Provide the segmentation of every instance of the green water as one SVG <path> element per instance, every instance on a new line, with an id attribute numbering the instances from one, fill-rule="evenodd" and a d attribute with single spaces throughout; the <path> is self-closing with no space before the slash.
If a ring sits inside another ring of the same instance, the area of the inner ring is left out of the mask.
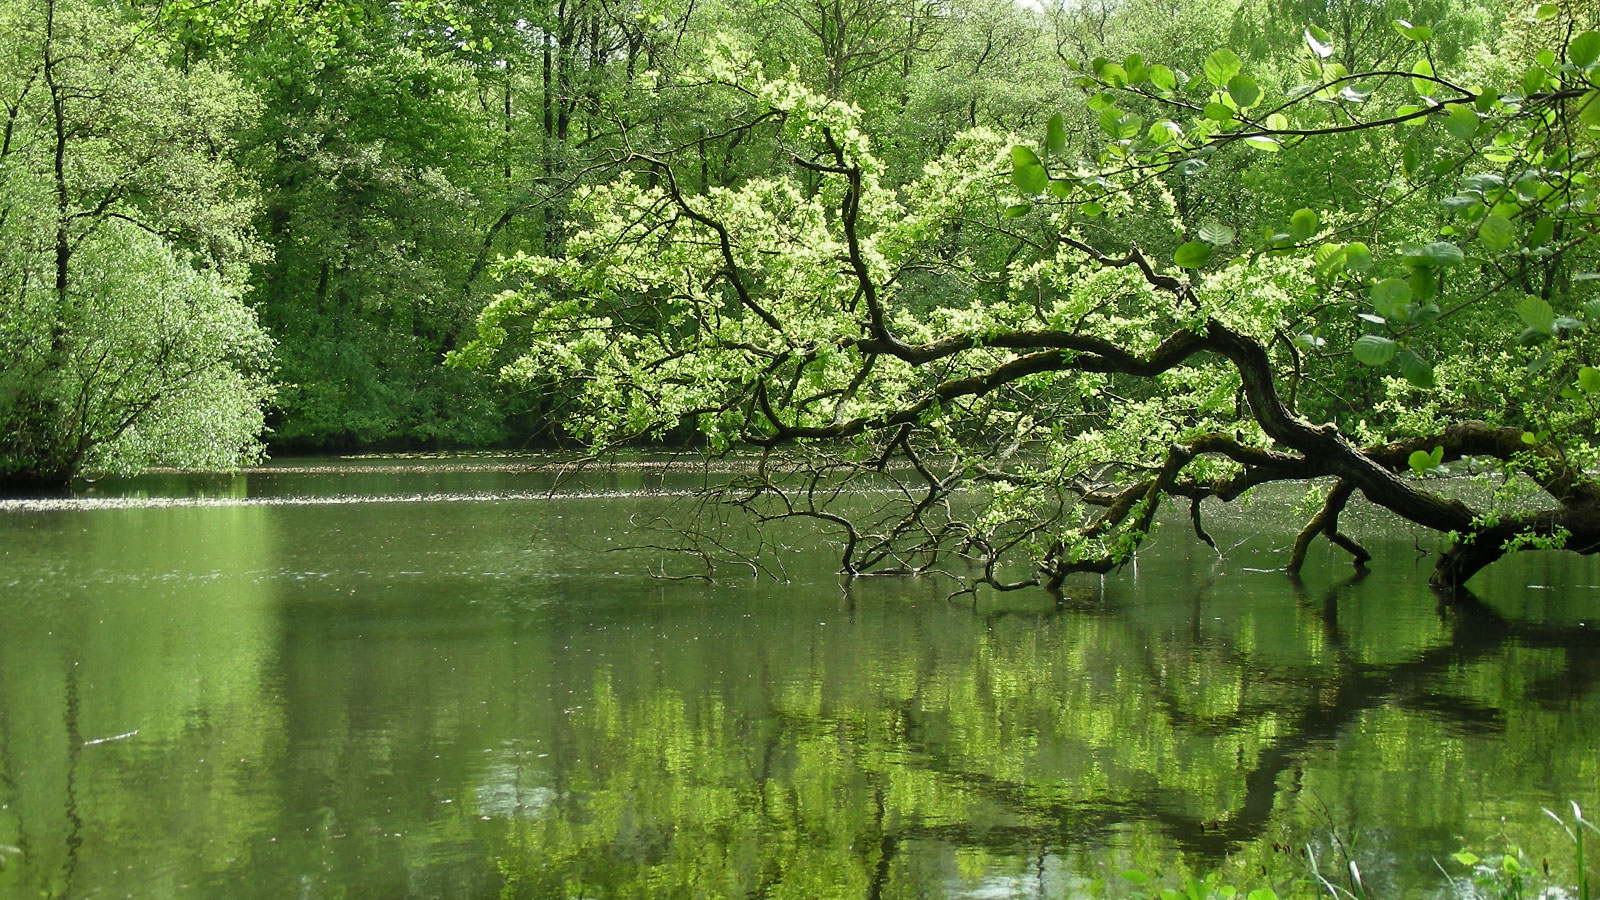
<path id="1" fill-rule="evenodd" d="M 1373 573 L 1353 583 L 1343 559 L 1317 551 L 1301 587 L 1279 572 L 1284 529 L 1268 505 L 1213 514 L 1222 559 L 1174 526 L 1117 576 L 1078 582 L 1065 608 L 1033 593 L 949 603 L 945 581 L 882 580 L 842 585 L 821 553 L 787 559 L 788 583 L 738 577 L 713 586 L 640 577 L 656 556 L 607 552 L 636 540 L 630 522 L 673 502 L 650 491 L 694 482 L 632 466 L 593 474 L 549 496 L 550 474 L 488 459 L 454 463 L 414 460 L 304 461 L 227 477 L 170 476 L 99 486 L 83 501 L 0 506 L 0 846 L 0 897 L 371 898 L 444 897 L 1078 897 L 1097 892 L 1093 880 L 1135 866 L 1173 876 L 1220 868 L 1235 882 L 1288 887 L 1308 873 L 1298 848 L 1309 844 L 1330 870 L 1348 852 L 1384 897 L 1430 897 L 1446 885 L 1434 862 L 1465 846 L 1494 853 L 1513 840 L 1562 875 L 1571 859 L 1540 806 L 1600 803 L 1600 571 L 1592 560 L 1533 553 L 1500 564 L 1475 581 L 1476 600 L 1445 608 L 1427 591 L 1413 536 L 1353 519 L 1379 557 Z"/>

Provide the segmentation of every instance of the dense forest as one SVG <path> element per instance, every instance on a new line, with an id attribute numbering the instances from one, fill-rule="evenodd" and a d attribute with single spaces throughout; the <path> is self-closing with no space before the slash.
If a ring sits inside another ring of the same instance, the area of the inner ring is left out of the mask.
<path id="1" fill-rule="evenodd" d="M 745 47 L 771 61 L 795 61 L 807 82 L 863 106 L 902 176 L 916 172 L 963 128 L 1031 128 L 1064 97 L 1056 51 L 1074 53 L 1039 15 L 1001 3 L 949 9 L 941 4 L 754 4 L 558 2 L 536 8 L 488 3 L 6 2 L 0 9 L 4 137 L 0 152 L 0 334 L 10 359 L 0 391 L 0 477 L 53 481 L 79 472 L 124 471 L 152 464 L 225 466 L 261 451 L 513 445 L 557 437 L 540 395 L 444 362 L 486 302 L 507 284 L 496 262 L 514 253 L 560 251 L 576 189 L 607 180 L 627 149 L 685 131 L 702 139 L 696 189 L 736 183 L 772 168 L 772 148 L 730 133 L 693 87 L 674 84 L 726 47 Z"/>
<path id="2" fill-rule="evenodd" d="M 993 586 L 1056 585 L 1069 574 L 1119 566 L 1145 538 L 1164 497 L 1190 502 L 1195 536 L 1208 543 L 1199 504 L 1276 480 L 1319 478 L 1289 568 L 1320 535 L 1366 560 L 1337 520 L 1355 494 L 1454 540 L 1434 579 L 1455 586 L 1509 549 L 1600 550 L 1600 488 L 1593 479 L 1600 394 L 1594 165 L 1600 110 L 1596 9 L 1582 3 L 1125 0 L 1032 5 L 993 0 L 567 0 L 517 7 L 486 2 L 4 0 L 0 8 L 0 346 L 0 480 L 23 486 L 157 465 L 229 467 L 273 450 L 658 443 L 799 450 L 793 461 L 736 481 L 727 495 L 763 516 L 800 517 L 839 531 L 846 572 L 920 571 L 964 558 Z M 894 503 L 844 516 L 820 495 L 870 476 Z M 1438 474 L 1485 473 L 1484 496 L 1470 502 L 1432 489 Z"/>

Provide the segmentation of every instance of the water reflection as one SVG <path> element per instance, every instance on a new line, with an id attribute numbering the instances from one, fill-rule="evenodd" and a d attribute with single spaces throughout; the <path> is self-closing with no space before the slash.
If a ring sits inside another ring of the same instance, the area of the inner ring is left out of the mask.
<path id="1" fill-rule="evenodd" d="M 0 886 L 18 890 L 16 896 L 82 896 L 116 885 L 149 890 L 173 873 L 173 851 L 180 846 L 190 862 L 224 867 L 244 855 L 243 846 L 268 801 L 253 784 L 254 765 L 276 728 L 276 709 L 260 686 L 271 665 L 274 608 L 262 586 L 236 576 L 271 555 L 272 531 L 256 512 L 238 509 L 198 517 L 141 513 L 55 521 L 48 530 L 8 531 L 4 557 L 12 588 L 5 596 L 0 655 L 0 841 L 24 851 L 0 876 Z M 173 568 L 173 552 L 181 552 L 181 567 Z"/>
<path id="2" fill-rule="evenodd" d="M 1515 655 L 1541 674 L 1528 685 L 1569 684 L 1593 734 L 1592 684 L 1576 676 L 1597 656 L 1593 630 L 1581 625 L 1515 623 L 1475 598 L 1435 609 L 1437 622 L 1397 623 L 1430 632 L 1418 648 L 1390 656 L 1382 646 L 1363 646 L 1339 620 L 1339 601 L 1351 599 L 1352 582 L 1298 594 L 1296 631 L 1274 631 L 1274 639 L 1299 637 L 1304 654 L 1278 666 L 1204 627 L 1187 646 L 1153 638 L 1151 623 L 1133 609 L 985 615 L 985 628 L 974 634 L 948 617 L 895 609 L 897 623 L 919 626 L 880 644 L 898 630 L 882 610 L 858 609 L 855 627 L 829 634 L 825 643 L 766 642 L 751 663 L 790 674 L 776 685 L 743 697 L 737 685 L 690 697 L 671 686 L 643 689 L 609 669 L 597 671 L 592 712 L 568 719 L 566 759 L 548 769 L 554 801 L 512 824 L 501 857 L 519 897 L 578 891 L 603 896 L 709 891 L 720 896 L 869 896 L 979 891 L 998 877 L 1011 890 L 1040 886 L 1043 872 L 1105 874 L 1094 857 L 1135 851 L 1200 871 L 1227 864 L 1287 881 L 1305 876 L 1304 864 L 1271 847 L 1307 811 L 1296 806 L 1310 784 L 1318 813 L 1336 825 L 1380 817 L 1401 846 L 1375 847 L 1380 854 L 1437 854 L 1454 847 L 1449 835 L 1469 821 L 1479 796 L 1463 794 L 1464 779 L 1492 781 L 1502 792 L 1515 770 L 1473 770 L 1467 748 L 1494 746 L 1524 769 L 1549 763 L 1574 775 L 1566 790 L 1593 786 L 1593 743 L 1506 747 L 1526 739 L 1533 715 L 1520 694 L 1485 695 L 1464 675 L 1503 666 Z M 1385 797 L 1360 788 L 1363 778 L 1405 779 L 1405 791 Z M 1405 847 L 1417 833 L 1449 840 L 1445 846 Z M 1274 646 L 1270 656 L 1295 656 L 1290 647 Z"/>
<path id="3" fill-rule="evenodd" d="M 1240 521 L 1212 520 L 1226 557 L 1175 539 L 1141 555 L 1138 571 L 1077 585 L 1071 603 L 1020 594 L 950 604 L 944 583 L 883 580 L 839 586 L 824 555 L 787 561 L 794 582 L 657 583 L 632 576 L 639 560 L 597 551 L 660 498 L 638 495 L 503 503 L 220 504 L 175 508 L 53 510 L 0 516 L 0 844 L 25 850 L 0 872 L 0 895 L 218 897 L 1079 897 L 1105 876 L 1134 865 L 1174 874 L 1212 870 L 1287 893 L 1308 871 L 1294 849 L 1309 839 L 1327 857 L 1348 848 L 1388 897 L 1421 896 L 1440 884 L 1432 859 L 1464 846 L 1495 851 L 1508 815 L 1530 855 L 1565 859 L 1537 807 L 1596 800 L 1600 669 L 1593 562 L 1532 555 L 1488 573 L 1481 596 L 1442 606 L 1409 567 L 1410 539 L 1363 535 L 1380 560 L 1367 578 L 1308 565 L 1305 584 L 1288 581 Z M 415 475 L 444 494 L 535 489 L 459 470 Z M 339 472 L 295 474 L 286 496 L 326 496 L 350 488 Z"/>

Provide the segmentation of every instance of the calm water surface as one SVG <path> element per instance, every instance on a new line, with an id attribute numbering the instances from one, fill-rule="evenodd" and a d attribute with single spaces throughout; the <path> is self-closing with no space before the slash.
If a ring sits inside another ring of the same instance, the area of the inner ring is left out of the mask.
<path id="1" fill-rule="evenodd" d="M 1125 895 L 1114 874 L 1132 866 L 1174 877 L 1221 868 L 1231 881 L 1289 889 L 1308 874 L 1298 849 L 1309 844 L 1329 870 L 1348 852 L 1387 898 L 1433 896 L 1445 883 L 1434 862 L 1463 847 L 1498 853 L 1512 840 L 1561 871 L 1571 857 L 1538 808 L 1575 800 L 1600 810 L 1600 572 L 1593 561 L 1530 553 L 1485 572 L 1468 602 L 1442 607 L 1429 590 L 1413 536 L 1358 521 L 1378 568 L 1354 582 L 1343 559 L 1317 552 L 1301 586 L 1275 571 L 1289 524 L 1268 505 L 1215 513 L 1221 559 L 1173 525 L 1125 572 L 1076 584 L 1065 608 L 1032 593 L 948 603 L 946 582 L 899 580 L 842 585 L 821 553 L 787 559 L 788 583 L 738 578 L 713 586 L 640 577 L 656 556 L 610 551 L 638 540 L 629 521 L 661 511 L 696 478 L 627 465 L 564 485 L 523 459 L 294 461 L 229 477 L 166 476 L 98 486 L 85 500 L 0 506 L 0 847 L 0 897 L 350 898 L 633 897 L 1063 897 Z"/>

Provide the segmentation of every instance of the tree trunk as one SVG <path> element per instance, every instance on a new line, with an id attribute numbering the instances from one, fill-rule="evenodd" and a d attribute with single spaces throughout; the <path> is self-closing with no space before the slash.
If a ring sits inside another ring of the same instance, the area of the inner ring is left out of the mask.
<path id="1" fill-rule="evenodd" d="M 1470 542 L 1459 542 L 1440 556 L 1428 583 L 1435 588 L 1453 594 L 1464 590 L 1466 582 L 1474 575 L 1504 555 L 1503 543 L 1479 538 Z"/>

